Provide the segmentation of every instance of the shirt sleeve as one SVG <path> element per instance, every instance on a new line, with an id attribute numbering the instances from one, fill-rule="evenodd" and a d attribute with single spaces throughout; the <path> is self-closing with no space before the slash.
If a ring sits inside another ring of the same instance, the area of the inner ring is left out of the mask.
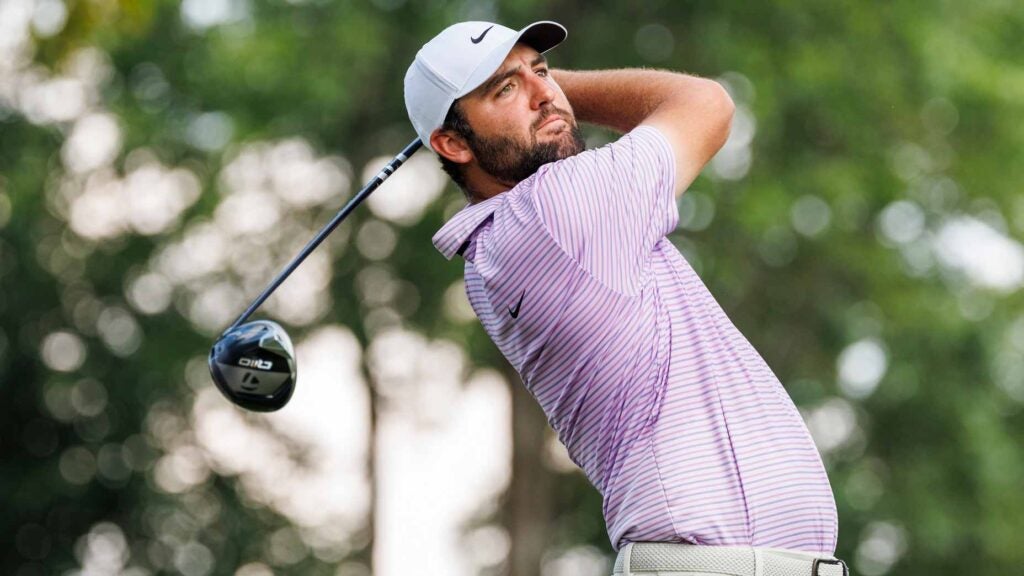
<path id="1" fill-rule="evenodd" d="M 646 282 L 654 247 L 677 226 L 679 217 L 674 191 L 675 160 L 671 147 L 659 130 L 649 126 L 639 126 L 615 142 L 542 167 L 538 172 L 532 196 L 539 217 L 558 244 L 593 276 L 609 287 L 626 294 L 637 293 Z"/>

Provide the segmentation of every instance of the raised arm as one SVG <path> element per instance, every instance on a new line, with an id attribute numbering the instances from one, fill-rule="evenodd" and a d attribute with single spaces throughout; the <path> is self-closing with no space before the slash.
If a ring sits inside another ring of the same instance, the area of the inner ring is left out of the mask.
<path id="1" fill-rule="evenodd" d="M 623 69 L 602 71 L 580 71 L 552 70 L 552 76 L 566 94 L 578 120 L 626 132 L 641 124 L 653 126 L 664 134 L 675 152 L 676 164 L 676 195 L 681 194 L 699 174 L 705 165 L 724 144 L 729 133 L 734 108 L 732 100 L 722 86 L 715 81 L 674 72 L 640 69 Z"/>

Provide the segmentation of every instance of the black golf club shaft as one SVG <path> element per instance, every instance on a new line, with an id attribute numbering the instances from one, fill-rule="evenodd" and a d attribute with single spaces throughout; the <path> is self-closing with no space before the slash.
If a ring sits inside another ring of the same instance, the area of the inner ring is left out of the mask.
<path id="1" fill-rule="evenodd" d="M 270 284 L 237 319 L 231 326 L 226 329 L 225 333 L 235 328 L 247 320 L 250 316 L 331 232 L 346 218 L 349 213 L 378 187 L 422 146 L 422 141 L 418 138 L 410 143 L 370 180 L 359 193 L 342 208 L 334 217 L 276 277 Z"/>

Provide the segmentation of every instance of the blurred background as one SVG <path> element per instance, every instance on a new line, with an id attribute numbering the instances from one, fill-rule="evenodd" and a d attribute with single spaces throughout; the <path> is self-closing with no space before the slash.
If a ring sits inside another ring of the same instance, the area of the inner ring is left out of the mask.
<path id="1" fill-rule="evenodd" d="M 554 67 L 661 67 L 716 78 L 738 104 L 729 141 L 680 201 L 681 225 L 671 237 L 733 320 L 768 361 L 800 408 L 828 467 L 840 514 L 839 555 L 862 575 L 1018 574 L 1024 562 L 1024 291 L 1024 5 L 1011 1 L 783 2 L 334 0 L 0 0 L 0 573 L 15 575 L 429 575 L 594 576 L 610 574 L 612 556 L 597 494 L 567 457 L 536 406 L 483 331 L 464 297 L 461 260 L 447 261 L 431 246 L 431 235 L 465 203 L 431 155 L 419 153 L 350 217 L 256 315 L 282 322 L 296 342 L 300 382 L 291 404 L 271 416 L 245 413 L 222 398 L 207 376 L 206 355 L 216 336 L 368 178 L 415 136 L 404 111 L 401 79 L 419 46 L 451 22 L 494 19 L 512 27 L 551 18 L 568 26 L 569 40 L 549 55 Z M 615 136 L 588 128 L 590 146 Z"/>

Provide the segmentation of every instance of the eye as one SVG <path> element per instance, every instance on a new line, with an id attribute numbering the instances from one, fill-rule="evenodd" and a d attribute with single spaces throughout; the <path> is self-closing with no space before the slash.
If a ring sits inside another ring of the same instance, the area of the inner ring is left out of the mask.
<path id="1" fill-rule="evenodd" d="M 509 83 L 505 85 L 498 91 L 497 95 L 502 96 L 510 93 L 513 85 L 512 83 Z"/>
<path id="2" fill-rule="evenodd" d="M 542 77 L 547 77 L 549 73 L 547 69 L 545 68 L 541 68 L 536 71 L 536 74 Z"/>

